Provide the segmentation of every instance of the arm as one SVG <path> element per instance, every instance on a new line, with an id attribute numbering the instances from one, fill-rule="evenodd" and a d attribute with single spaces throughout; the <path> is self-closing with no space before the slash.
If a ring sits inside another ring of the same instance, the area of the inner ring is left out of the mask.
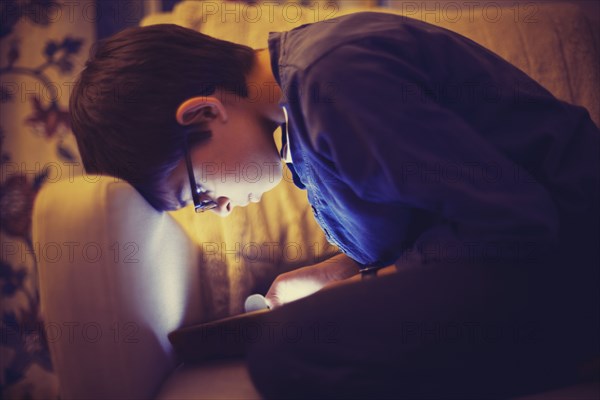
<path id="1" fill-rule="evenodd" d="M 426 71 L 398 59 L 390 63 L 390 55 L 383 53 L 364 56 L 350 44 L 333 50 L 309 70 L 296 72 L 306 95 L 300 100 L 312 150 L 318 154 L 339 180 L 329 190 L 342 186 L 350 189 L 361 202 L 374 208 L 384 204 L 394 209 L 413 210 L 436 216 L 439 222 L 423 230 L 411 243 L 411 252 L 399 249 L 394 259 L 388 259 L 381 263 L 387 266 L 380 274 L 421 265 L 436 256 L 429 248 L 467 246 L 476 243 L 533 243 L 545 248 L 557 242 L 558 218 L 555 204 L 545 188 L 492 144 L 485 132 L 475 131 L 463 117 L 424 93 L 430 88 Z M 455 166 L 471 167 L 469 175 L 452 177 Z M 486 104 L 491 119 L 498 115 L 498 104 Z M 427 171 L 438 171 L 442 179 L 428 179 Z M 322 280 L 312 288 L 318 291 L 329 280 Z M 418 87 L 423 91 L 408 92 L 404 89 Z M 309 268 L 298 274 L 308 278 Z M 511 118 L 510 110 L 503 110 L 505 117 Z M 504 132 L 508 141 L 512 132 Z M 377 231 L 373 231 L 373 240 L 377 240 Z M 519 179 L 514 178 L 517 170 Z"/>
<path id="2" fill-rule="evenodd" d="M 419 70 L 401 60 L 390 61 L 391 55 L 371 53 L 365 58 L 352 44 L 338 48 L 319 61 L 319 66 L 301 73 L 306 93 L 329 93 L 327 100 L 306 96 L 301 100 L 312 147 L 335 171 L 341 182 L 351 189 L 358 198 L 374 207 L 382 203 L 426 212 L 439 217 L 442 222 L 430 228 L 415 240 L 415 244 L 458 245 L 471 242 L 529 242 L 545 246 L 557 243 L 558 221 L 556 206 L 545 188 L 518 165 L 514 163 L 482 132 L 475 131 L 465 118 L 426 94 L 430 84 L 424 68 Z M 491 102 L 486 106 L 491 118 L 496 118 L 499 105 Z M 404 89 L 420 86 L 413 96 Z M 468 174 L 456 175 L 456 167 L 465 169 Z M 504 140 L 511 140 L 512 132 L 506 131 Z M 510 110 L 503 110 L 505 119 L 511 117 Z"/>

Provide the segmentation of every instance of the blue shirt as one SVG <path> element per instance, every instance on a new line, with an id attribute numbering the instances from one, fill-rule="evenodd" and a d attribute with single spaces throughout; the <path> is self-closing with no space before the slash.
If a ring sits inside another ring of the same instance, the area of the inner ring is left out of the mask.
<path id="1" fill-rule="evenodd" d="M 476 43 L 451 31 L 401 16 L 366 11 L 306 25 L 287 32 L 270 32 L 268 41 L 273 73 L 284 94 L 281 104 L 288 112 L 289 143 L 295 184 L 306 189 L 314 215 L 330 242 L 364 267 L 389 265 L 415 249 L 423 260 L 487 257 L 514 259 L 558 246 L 564 236 L 571 235 L 598 201 L 598 191 L 591 185 L 598 182 L 598 131 L 585 109 L 559 101 L 524 73 Z M 578 221 L 572 229 L 565 228 L 574 217 Z"/>

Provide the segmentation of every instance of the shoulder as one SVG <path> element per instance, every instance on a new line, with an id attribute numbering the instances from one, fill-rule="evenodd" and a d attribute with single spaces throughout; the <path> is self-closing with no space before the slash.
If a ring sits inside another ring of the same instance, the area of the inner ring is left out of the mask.
<path id="1" fill-rule="evenodd" d="M 300 26 L 284 34 L 283 53 L 282 63 L 305 71 L 336 50 L 353 43 L 368 42 L 374 43 L 381 40 L 390 39 L 410 41 L 408 25 L 416 23 L 422 23 L 399 15 L 379 12 L 359 12 Z"/>

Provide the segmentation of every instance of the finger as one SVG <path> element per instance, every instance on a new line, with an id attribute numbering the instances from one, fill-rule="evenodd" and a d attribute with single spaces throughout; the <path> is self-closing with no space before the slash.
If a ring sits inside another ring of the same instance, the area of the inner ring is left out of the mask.
<path id="1" fill-rule="evenodd" d="M 274 295 L 269 296 L 268 294 L 265 298 L 265 301 L 269 309 L 273 309 L 283 305 L 280 300 L 278 296 Z"/>
<path id="2" fill-rule="evenodd" d="M 275 299 L 273 298 L 277 297 L 276 292 L 277 294 L 277 284 L 278 284 L 277 280 L 275 280 L 269 289 L 266 295 L 265 294 L 265 299 L 270 308 L 271 308 L 271 303 L 276 303 Z"/>

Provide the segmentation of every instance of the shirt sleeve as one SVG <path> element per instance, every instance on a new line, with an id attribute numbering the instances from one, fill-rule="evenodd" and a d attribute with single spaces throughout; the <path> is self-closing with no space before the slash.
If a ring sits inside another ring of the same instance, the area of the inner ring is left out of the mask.
<path id="1" fill-rule="evenodd" d="M 399 206 L 423 210 L 440 216 L 452 228 L 436 229 L 428 233 L 429 239 L 460 241 L 476 240 L 521 241 L 552 245 L 558 241 L 558 216 L 556 207 L 547 190 L 520 167 L 505 156 L 485 138 L 486 132 L 477 132 L 468 124 L 468 116 L 460 116 L 426 94 L 428 81 L 423 71 L 384 52 L 365 54 L 349 44 L 335 50 L 303 73 L 304 93 L 301 103 L 313 150 L 334 168 L 340 180 L 360 198 L 374 206 L 380 203 L 393 203 Z M 497 114 L 490 112 L 490 118 Z"/>

